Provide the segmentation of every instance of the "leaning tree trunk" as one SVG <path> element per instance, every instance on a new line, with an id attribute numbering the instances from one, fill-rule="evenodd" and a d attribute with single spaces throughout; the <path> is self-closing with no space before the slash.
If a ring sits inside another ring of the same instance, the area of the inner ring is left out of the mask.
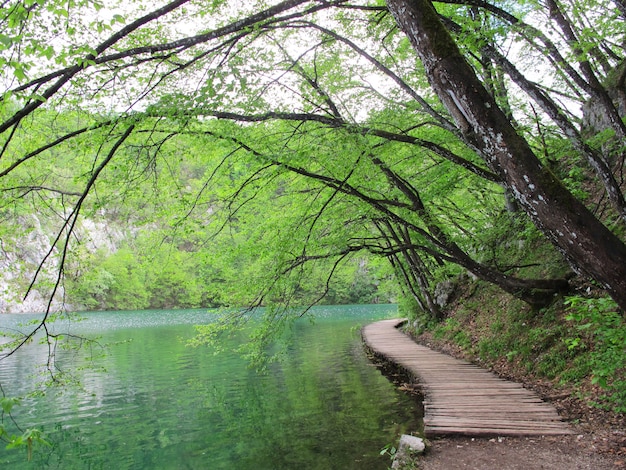
<path id="1" fill-rule="evenodd" d="M 489 94 L 463 56 L 429 0 L 387 0 L 388 6 L 399 26 L 407 35 L 422 62 L 431 85 L 452 115 L 468 143 L 480 150 L 490 168 L 501 176 L 520 204 L 538 227 L 559 249 L 573 266 L 599 282 L 619 305 L 626 312 L 626 245 L 600 222 L 581 202 L 574 197 L 548 169 L 543 166 L 526 141 L 515 130 L 496 102 Z"/>

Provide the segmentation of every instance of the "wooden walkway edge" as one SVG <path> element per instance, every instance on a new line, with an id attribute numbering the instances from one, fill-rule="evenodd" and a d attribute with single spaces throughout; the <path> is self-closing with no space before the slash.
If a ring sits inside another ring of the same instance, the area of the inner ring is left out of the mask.
<path id="1" fill-rule="evenodd" d="M 404 320 L 395 319 L 381 321 L 365 326 L 361 332 L 365 343 L 375 354 L 403 368 L 418 379 L 424 394 L 424 432 L 427 437 L 447 435 L 482 436 L 531 436 L 572 434 L 572 430 L 561 419 L 552 405 L 543 401 L 533 392 L 516 383 L 499 378 L 492 373 L 468 362 L 437 352 L 418 344 L 398 329 Z"/>

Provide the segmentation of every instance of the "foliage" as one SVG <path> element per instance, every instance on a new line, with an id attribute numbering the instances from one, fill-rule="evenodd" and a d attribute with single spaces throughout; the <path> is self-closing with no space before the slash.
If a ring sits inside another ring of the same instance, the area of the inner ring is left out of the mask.
<path id="1" fill-rule="evenodd" d="M 143 308 L 148 306 L 247 305 L 260 301 L 339 302 L 375 300 L 377 279 L 361 267 L 379 265 L 377 258 L 389 260 L 400 283 L 433 318 L 439 315 L 431 300 L 434 267 L 451 262 L 533 303 L 534 287 L 522 288 L 509 281 L 496 231 L 503 202 L 502 182 L 472 145 L 458 133 L 442 103 L 425 92 L 428 82 L 407 39 L 395 30 L 393 20 L 384 6 L 342 9 L 331 3 L 306 7 L 307 2 L 285 2 L 261 13 L 257 4 L 235 12 L 224 1 L 203 7 L 176 1 L 147 13 L 131 2 L 120 15 L 117 3 L 73 2 L 71 11 L 53 2 L 28 14 L 8 8 L 4 58 L 26 42 L 30 47 L 20 50 L 22 70 L 8 86 L 3 110 L 7 133 L 3 152 L 8 157 L 3 177 L 14 205 L 40 207 L 41 196 L 54 197 L 48 207 L 55 223 L 45 225 L 48 232 L 61 236 L 51 252 L 66 251 L 78 261 L 68 271 L 67 295 L 86 308 Z M 548 40 L 523 21 L 543 12 L 542 6 L 530 2 L 523 5 L 505 3 L 489 10 L 461 5 L 437 5 L 448 27 L 503 110 L 518 106 L 519 132 L 544 159 L 569 169 L 563 180 L 576 193 L 581 183 L 579 147 L 563 138 L 564 131 L 508 92 L 502 45 L 521 40 L 559 78 L 563 61 L 542 54 L 536 42 Z M 96 255 L 63 237 L 75 227 L 80 215 L 91 217 L 107 212 L 101 220 L 126 224 L 125 245 Z M 620 55 L 607 37 L 621 32 L 617 25 L 601 21 L 612 63 Z M 63 96 L 56 94 L 55 75 L 39 76 L 39 67 L 64 71 L 57 85 L 68 84 Z M 556 95 L 573 95 L 568 81 L 554 86 Z M 52 18 L 62 18 L 66 30 L 45 27 Z M 183 17 L 189 29 L 181 43 L 178 23 Z M 50 35 L 64 36 L 64 41 L 50 50 Z M 382 93 L 367 83 L 392 83 Z M 517 276 L 533 275 L 532 270 L 516 271 Z M 22 110 L 29 118 L 12 121 Z M 199 31 L 194 19 L 205 25 L 208 31 Z M 140 230 L 142 240 L 129 241 Z M 287 21 L 274 23 L 289 11 Z M 149 255 L 149 240 L 157 253 Z"/>
<path id="2" fill-rule="evenodd" d="M 51 444 L 44 439 L 41 430 L 37 429 L 33 429 L 19 430 L 20 434 L 12 434 L 9 429 L 5 426 L 5 419 L 14 423 L 11 413 L 12 409 L 21 403 L 20 399 L 13 397 L 0 396 L 0 403 L 2 420 L 0 422 L 0 441 L 6 442 L 6 449 L 26 448 L 28 461 L 30 461 L 32 456 L 33 446 L 38 445 L 50 446 Z"/>
<path id="3" fill-rule="evenodd" d="M 607 404 L 598 403 L 602 406 L 607 406 L 619 412 L 626 412 L 626 347 L 626 323 L 620 314 L 614 301 L 607 297 L 593 298 L 585 298 L 581 296 L 570 296 L 565 301 L 569 312 L 566 319 L 574 324 L 578 334 L 565 339 L 570 350 L 582 350 L 587 352 L 590 371 L 592 375 L 591 382 L 606 390 L 605 400 Z"/>
<path id="4" fill-rule="evenodd" d="M 397 452 L 397 449 L 394 444 L 388 444 L 382 448 L 380 452 L 380 455 L 388 455 L 390 459 L 390 460 L 394 460 L 395 456 Z"/>

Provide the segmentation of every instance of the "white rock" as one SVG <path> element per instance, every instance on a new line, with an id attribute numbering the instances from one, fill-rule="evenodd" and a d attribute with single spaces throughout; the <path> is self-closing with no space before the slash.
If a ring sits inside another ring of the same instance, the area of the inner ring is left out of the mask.
<path id="1" fill-rule="evenodd" d="M 410 462 L 411 457 L 424 452 L 426 446 L 424 440 L 421 438 L 409 435 L 402 435 L 400 439 L 399 445 L 391 467 L 393 469 L 401 469 Z"/>

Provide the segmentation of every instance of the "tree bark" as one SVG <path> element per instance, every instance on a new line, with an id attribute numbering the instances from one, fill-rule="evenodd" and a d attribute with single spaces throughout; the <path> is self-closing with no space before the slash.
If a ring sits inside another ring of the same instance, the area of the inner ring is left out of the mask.
<path id="1" fill-rule="evenodd" d="M 481 152 L 489 167 L 501 176 L 520 204 L 540 229 L 559 249 L 575 268 L 599 282 L 619 305 L 626 312 L 626 245 L 596 218 L 581 202 L 574 197 L 548 169 L 543 166 L 528 144 L 515 130 L 495 101 L 489 94 L 466 61 L 429 0 L 387 0 L 387 5 L 419 56 L 425 68 L 430 84 L 454 118 L 465 139 Z"/>
<path id="2" fill-rule="evenodd" d="M 605 188 L 608 197 L 614 208 L 622 219 L 626 222 L 626 201 L 618 183 L 608 164 L 601 155 L 587 144 L 571 121 L 562 113 L 557 104 L 542 91 L 538 85 L 529 80 L 505 57 L 493 47 L 488 45 L 483 48 L 486 55 L 495 61 L 509 76 L 512 80 L 534 100 L 563 132 L 568 138 L 573 146 L 585 157 Z"/>

